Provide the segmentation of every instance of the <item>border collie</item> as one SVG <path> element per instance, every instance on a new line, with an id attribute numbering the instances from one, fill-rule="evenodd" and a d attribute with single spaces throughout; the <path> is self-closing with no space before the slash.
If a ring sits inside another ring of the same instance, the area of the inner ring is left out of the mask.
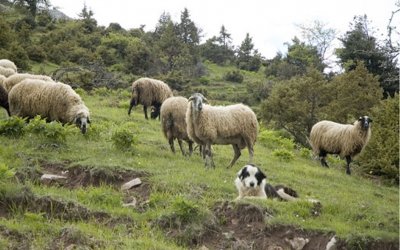
<path id="1" fill-rule="evenodd" d="M 297 193 L 293 189 L 280 185 L 273 186 L 267 183 L 267 176 L 256 166 L 252 164 L 248 164 L 243 167 L 238 173 L 235 182 L 236 187 L 238 191 L 239 195 L 236 200 L 246 197 L 276 198 L 281 200 L 290 201 L 294 200 L 298 197 Z"/>

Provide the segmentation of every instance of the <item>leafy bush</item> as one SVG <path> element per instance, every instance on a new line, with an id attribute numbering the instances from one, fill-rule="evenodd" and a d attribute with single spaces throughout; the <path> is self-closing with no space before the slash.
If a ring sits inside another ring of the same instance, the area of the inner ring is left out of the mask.
<path id="1" fill-rule="evenodd" d="M 39 116 L 37 116 L 33 119 L 31 119 L 24 129 L 25 132 L 32 134 L 44 140 L 43 143 L 46 144 L 48 143 L 53 144 L 61 144 L 66 142 L 66 138 L 69 133 L 70 135 L 70 126 L 64 126 L 60 123 L 55 121 L 48 123 L 43 119 Z"/>
<path id="2" fill-rule="evenodd" d="M 258 137 L 260 142 L 265 146 L 271 149 L 280 148 L 288 150 L 292 150 L 295 148 L 295 144 L 292 139 L 286 138 L 283 137 L 279 135 L 279 132 L 271 130 L 265 130 L 261 132 L 260 133 Z"/>
<path id="3" fill-rule="evenodd" d="M 8 180 L 15 176 L 15 172 L 13 170 L 9 169 L 9 168 L 6 164 L 2 163 L 0 163 L 0 183 L 3 183 Z"/>
<path id="4" fill-rule="evenodd" d="M 186 223 L 190 221 L 196 221 L 197 218 L 198 220 L 201 213 L 199 206 L 193 202 L 185 199 L 179 196 L 174 201 L 172 205 L 172 208 L 176 215 L 177 215 L 181 222 Z"/>
<path id="5" fill-rule="evenodd" d="M 111 138 L 115 147 L 119 150 L 123 151 L 127 151 L 131 149 L 137 142 L 137 138 L 136 133 L 137 135 L 137 129 L 136 125 L 132 122 L 128 122 L 121 126 L 116 128 L 113 133 Z"/>
<path id="6" fill-rule="evenodd" d="M 26 119 L 21 118 L 13 116 L 6 120 L 0 121 L 0 135 L 3 135 L 11 137 L 17 138 L 23 135 L 24 131 L 24 127 L 26 122 Z"/>
<path id="7" fill-rule="evenodd" d="M 233 71 L 229 71 L 229 72 L 225 74 L 224 79 L 227 81 L 233 82 L 242 83 L 244 79 L 244 77 L 240 72 L 239 70 L 235 70 Z"/>
<path id="8" fill-rule="evenodd" d="M 273 156 L 277 157 L 282 160 L 287 162 L 290 161 L 294 159 L 294 153 L 288 150 L 284 149 L 277 149 L 272 152 Z"/>
<path id="9" fill-rule="evenodd" d="M 391 180 L 395 183 L 398 183 L 399 179 L 399 97 L 397 94 L 395 97 L 384 100 L 374 108 L 371 114 L 372 120 L 373 118 L 371 140 L 367 145 L 363 153 L 360 155 L 359 160 L 360 165 L 365 173 L 384 177 Z"/>

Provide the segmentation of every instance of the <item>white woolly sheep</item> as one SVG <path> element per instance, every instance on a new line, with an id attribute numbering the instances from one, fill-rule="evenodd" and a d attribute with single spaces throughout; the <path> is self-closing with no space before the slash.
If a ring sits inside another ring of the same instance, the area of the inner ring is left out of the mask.
<path id="1" fill-rule="evenodd" d="M 200 93 L 195 93 L 190 97 L 186 113 L 187 132 L 190 138 L 197 143 L 204 146 L 203 156 L 205 157 L 205 167 L 215 167 L 212 156 L 211 147 L 212 144 L 232 145 L 234 152 L 234 156 L 228 167 L 232 167 L 241 155 L 241 149 L 247 147 L 249 152 L 249 163 L 253 162 L 254 146 L 258 131 L 258 123 L 255 113 L 248 107 L 242 104 L 238 104 L 226 106 L 214 106 L 203 104 L 203 102 L 207 103 L 207 99 Z"/>
<path id="2" fill-rule="evenodd" d="M 312 147 L 314 154 L 320 156 L 321 166 L 329 167 L 325 159 L 328 154 L 338 154 L 341 158 L 345 158 L 347 163 L 346 170 L 346 174 L 351 174 L 350 165 L 353 157 L 360 153 L 367 144 L 371 135 L 371 130 L 370 123 L 373 121 L 367 116 L 361 116 L 353 125 L 349 124 L 342 124 L 324 120 L 317 123 L 311 129 L 309 142 Z"/>
<path id="3" fill-rule="evenodd" d="M 8 77 L 15 74 L 17 73 L 12 69 L 10 68 L 7 68 L 0 66 L 0 75 L 7 77 Z"/>
<path id="4" fill-rule="evenodd" d="M 141 78 L 132 83 L 132 95 L 130 105 L 128 112 L 129 116 L 133 107 L 139 104 L 143 105 L 144 114 L 146 119 L 148 119 L 147 112 L 147 106 L 154 106 L 155 108 L 154 116 L 156 117 L 159 116 L 161 104 L 169 97 L 174 96 L 169 86 L 165 83 L 159 80 L 148 78 Z"/>
<path id="5" fill-rule="evenodd" d="M 13 64 L 15 63 L 7 59 L 0 59 L 0 66 L 6 68 L 12 69 L 14 72 L 15 73 L 17 72 L 17 68 L 15 64 Z"/>
<path id="6" fill-rule="evenodd" d="M 5 80 L 4 83 L 5 88 L 8 92 L 17 84 L 21 82 L 26 79 L 36 79 L 46 81 L 54 81 L 48 76 L 43 75 L 39 75 L 24 73 L 22 74 L 16 74 L 12 75 Z"/>
<path id="7" fill-rule="evenodd" d="M 174 140 L 177 139 L 180 149 L 183 155 L 185 155 L 185 152 L 182 146 L 182 140 L 186 141 L 189 146 L 189 155 L 191 155 L 193 151 L 193 141 L 189 137 L 187 133 L 185 117 L 188 100 L 187 98 L 179 96 L 175 97 L 171 97 L 165 100 L 161 106 L 160 113 L 162 131 L 164 135 L 167 139 L 170 145 L 172 152 L 175 153 Z"/>
<path id="8" fill-rule="evenodd" d="M 69 123 L 75 124 L 80 128 L 82 133 L 86 133 L 87 125 L 90 121 L 90 115 L 89 110 L 79 96 L 69 85 L 58 82 L 53 82 L 34 79 L 26 79 L 13 87 L 9 93 L 10 114 L 22 117 L 34 118 L 37 114 L 49 121 L 58 121 L 64 124 Z"/>

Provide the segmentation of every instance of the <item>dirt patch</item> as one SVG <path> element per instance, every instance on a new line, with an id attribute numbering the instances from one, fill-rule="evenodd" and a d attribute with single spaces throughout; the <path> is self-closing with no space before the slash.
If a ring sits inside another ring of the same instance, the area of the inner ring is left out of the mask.
<path id="1" fill-rule="evenodd" d="M 8 243 L 7 249 L 31 249 L 30 245 L 30 241 L 28 237 L 23 234 L 22 234 L 15 230 L 9 229 L 2 225 L 0 225 L 0 238 L 4 238 L 7 239 Z"/>
<path id="2" fill-rule="evenodd" d="M 157 221 L 159 227 L 164 230 L 167 236 L 174 238 L 181 244 L 190 248 L 209 249 L 255 249 L 278 250 L 288 250 L 293 249 L 304 250 L 325 249 L 329 241 L 335 236 L 335 232 L 324 232 L 312 230 L 305 230 L 293 226 L 283 225 L 269 225 L 265 222 L 272 216 L 274 216 L 274 212 L 251 204 L 240 203 L 226 202 L 217 203 L 212 209 L 213 213 L 213 218 L 202 224 L 194 223 L 196 225 L 177 223 L 173 216 L 166 219 L 162 219 Z M 361 242 L 363 249 L 398 249 L 398 243 L 394 242 L 371 241 L 367 242 Z M 358 247 L 353 242 L 349 242 L 335 237 L 337 241 L 336 249 L 353 249 Z M 196 232 L 191 236 L 186 232 L 192 228 L 197 228 Z M 355 239 L 356 244 L 360 245 L 359 241 Z"/>
<path id="3" fill-rule="evenodd" d="M 33 182 L 47 185 L 63 187 L 70 189 L 83 188 L 92 186 L 97 187 L 103 185 L 109 185 L 113 187 L 117 190 L 120 190 L 122 184 L 139 177 L 143 183 L 141 185 L 128 190 L 124 191 L 124 203 L 129 203 L 132 199 L 136 200 L 138 210 L 141 211 L 145 209 L 145 205 L 150 195 L 151 187 L 147 180 L 149 173 L 142 171 L 138 171 L 116 167 L 112 168 L 108 167 L 94 167 L 77 165 L 73 166 L 68 166 L 72 163 L 68 161 L 63 162 L 53 163 L 45 161 L 39 162 L 40 167 L 28 167 L 16 173 L 16 177 L 22 182 L 28 179 Z M 62 179 L 41 181 L 40 177 L 44 174 L 50 174 L 65 177 Z"/>

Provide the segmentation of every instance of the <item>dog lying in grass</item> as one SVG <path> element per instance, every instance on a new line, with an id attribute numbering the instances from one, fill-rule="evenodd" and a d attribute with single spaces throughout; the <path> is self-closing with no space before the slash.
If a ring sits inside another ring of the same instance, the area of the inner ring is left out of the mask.
<path id="1" fill-rule="evenodd" d="M 252 164 L 246 165 L 239 171 L 235 180 L 235 185 L 237 189 L 239 194 L 236 200 L 246 197 L 274 198 L 284 201 L 292 201 L 298 198 L 297 192 L 294 190 L 285 186 L 281 185 L 272 186 L 271 184 L 267 183 L 267 176 L 262 172 L 260 168 Z"/>

